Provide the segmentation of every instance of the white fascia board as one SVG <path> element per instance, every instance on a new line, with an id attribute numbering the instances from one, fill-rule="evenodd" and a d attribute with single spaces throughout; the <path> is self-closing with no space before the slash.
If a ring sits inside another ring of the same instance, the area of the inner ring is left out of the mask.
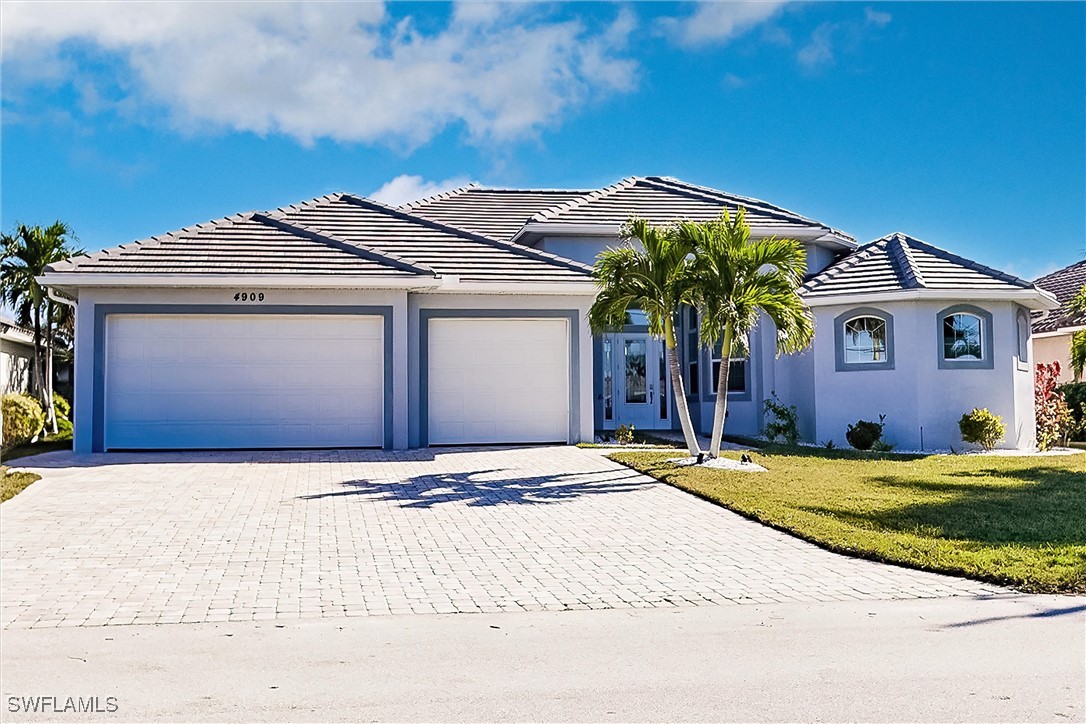
<path id="1" fill-rule="evenodd" d="M 817 244 L 851 250 L 857 248 L 858 244 L 854 241 L 831 232 L 825 234 L 814 240 Z"/>
<path id="2" fill-rule="evenodd" d="M 621 232 L 622 224 L 565 223 L 553 221 L 549 222 L 528 222 L 510 240 L 516 242 L 529 236 L 617 237 Z M 752 226 L 752 236 L 759 238 L 776 236 L 814 242 L 829 243 L 845 248 L 855 248 L 856 244 L 826 231 L 825 227 L 768 226 Z"/>
<path id="3" fill-rule="evenodd" d="M 1058 307 L 1056 300 L 1045 292 L 1029 289 L 1001 291 L 982 290 L 974 291 L 960 291 L 923 289 L 905 291 L 859 294 L 840 294 L 829 296 L 802 297 L 809 307 L 869 304 L 876 304 L 880 302 L 901 301 L 946 300 L 955 301 L 1015 301 L 1032 310 L 1044 310 Z"/>
<path id="4" fill-rule="evenodd" d="M 424 290 L 427 293 L 528 295 L 552 295 L 595 296 L 599 290 L 593 281 L 577 282 L 487 282 L 461 281 L 457 278 L 444 277 L 441 286 Z"/>
<path id="5" fill-rule="evenodd" d="M 80 287 L 113 288 L 147 287 L 160 288 L 208 288 L 237 287 L 292 288 L 393 289 L 426 289 L 436 287 L 441 283 L 438 278 L 430 277 L 402 279 L 383 279 L 379 277 L 340 276 L 332 275 L 272 275 L 262 274 L 232 275 L 85 273 L 50 273 L 36 278 L 38 282 L 46 287 L 63 289 L 67 293 Z"/>
<path id="6" fill-rule="evenodd" d="M 1077 325 L 1075 326 L 1063 327 L 1056 330 L 1045 332 L 1033 333 L 1032 337 L 1036 339 L 1064 336 L 1069 336 L 1077 332 L 1086 330 L 1086 325 Z"/>

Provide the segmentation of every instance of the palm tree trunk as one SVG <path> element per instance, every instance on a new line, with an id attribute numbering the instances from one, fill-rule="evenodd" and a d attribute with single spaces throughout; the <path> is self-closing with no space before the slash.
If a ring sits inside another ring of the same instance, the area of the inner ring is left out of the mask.
<path id="1" fill-rule="evenodd" d="M 40 305 L 35 305 L 33 312 L 33 322 L 34 326 L 33 333 L 33 357 L 31 387 L 31 392 L 33 396 L 40 400 L 42 399 L 43 378 L 42 365 L 43 357 L 40 312 Z"/>
<path id="2" fill-rule="evenodd" d="M 58 431 L 55 406 L 53 401 L 54 353 L 55 348 L 54 337 L 54 311 L 52 301 L 47 301 L 46 312 L 46 344 L 45 377 L 46 423 L 52 435 L 56 435 Z"/>
<path id="3" fill-rule="evenodd" d="M 733 341 L 733 331 L 730 324 L 725 326 L 722 344 L 720 368 L 718 378 L 712 435 L 710 445 L 710 456 L 719 457 L 720 449 L 727 410 L 727 394 L 730 372 L 730 357 Z"/>
<path id="4" fill-rule="evenodd" d="M 672 388 L 677 411 L 684 436 L 690 455 L 695 456 L 699 454 L 700 448 L 692 425 L 680 365 L 673 320 L 669 318 L 665 322 L 665 343 Z"/>

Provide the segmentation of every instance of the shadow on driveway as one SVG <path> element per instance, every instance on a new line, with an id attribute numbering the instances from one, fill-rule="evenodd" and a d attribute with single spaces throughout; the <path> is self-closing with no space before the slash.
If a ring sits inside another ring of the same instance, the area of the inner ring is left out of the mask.
<path id="1" fill-rule="evenodd" d="M 502 475 L 503 469 L 486 470 L 428 475 L 397 479 L 354 480 L 341 483 L 342 490 L 298 497 L 304 500 L 360 496 L 372 501 L 400 501 L 403 508 L 429 508 L 442 503 L 463 503 L 469 506 L 487 506 L 521 504 L 547 504 L 561 502 L 583 496 L 632 492 L 654 482 L 629 469 L 613 470 L 597 473 L 573 473 L 514 478 Z"/>

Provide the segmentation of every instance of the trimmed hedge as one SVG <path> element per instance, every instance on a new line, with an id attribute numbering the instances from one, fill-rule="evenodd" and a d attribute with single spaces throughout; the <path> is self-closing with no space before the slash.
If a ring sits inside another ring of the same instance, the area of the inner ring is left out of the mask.
<path id="1" fill-rule="evenodd" d="M 0 405 L 3 417 L 2 432 L 2 451 L 4 452 L 29 442 L 43 430 L 45 420 L 45 416 L 40 404 L 34 398 L 22 394 L 10 393 L 3 396 Z"/>

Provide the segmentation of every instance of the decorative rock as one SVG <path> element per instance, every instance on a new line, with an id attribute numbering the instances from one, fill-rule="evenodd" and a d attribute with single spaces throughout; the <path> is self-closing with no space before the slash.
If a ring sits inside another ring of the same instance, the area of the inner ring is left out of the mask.
<path id="1" fill-rule="evenodd" d="M 709 468 L 740 471 L 743 472 L 767 472 L 766 468 L 754 462 L 743 462 L 724 457 L 718 458 L 707 458 L 699 465 L 697 457 L 671 458 L 667 461 L 679 466 L 697 466 Z"/>

